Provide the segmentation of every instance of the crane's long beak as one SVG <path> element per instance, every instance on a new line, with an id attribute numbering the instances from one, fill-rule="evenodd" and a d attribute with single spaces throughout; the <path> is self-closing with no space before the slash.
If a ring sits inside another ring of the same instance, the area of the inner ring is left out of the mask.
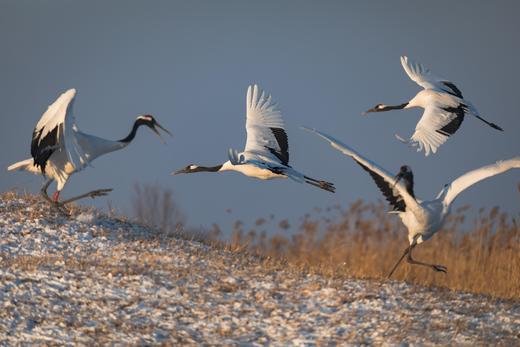
<path id="1" fill-rule="evenodd" d="M 184 168 L 182 169 L 178 169 L 180 170 L 174 171 L 172 172 L 171 175 L 175 175 L 185 173 L 188 171 Z"/>
<path id="2" fill-rule="evenodd" d="M 165 132 L 171 137 L 173 137 L 173 134 L 168 130 L 162 126 L 158 123 L 157 122 L 154 124 Z"/>
<path id="3" fill-rule="evenodd" d="M 365 116 L 369 113 L 376 112 L 377 112 L 376 108 L 372 108 L 364 112 L 362 112 L 362 115 Z"/>
<path id="4" fill-rule="evenodd" d="M 165 132 L 172 137 L 173 137 L 172 133 L 168 130 L 159 124 L 160 123 L 155 122 L 151 128 L 157 136 L 158 136 L 162 143 L 166 143 L 162 137 L 161 136 L 159 132 L 156 127 L 156 126 Z"/>

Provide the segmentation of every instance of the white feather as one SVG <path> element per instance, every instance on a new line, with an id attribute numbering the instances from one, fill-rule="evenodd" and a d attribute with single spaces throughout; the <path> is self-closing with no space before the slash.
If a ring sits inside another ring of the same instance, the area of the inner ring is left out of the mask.
<path id="1" fill-rule="evenodd" d="M 275 128 L 284 129 L 284 124 L 281 112 L 273 101 L 270 95 L 267 94 L 255 84 L 248 87 L 246 99 L 246 124 L 247 138 L 245 148 L 243 154 L 246 159 L 258 159 L 276 162 L 280 162 L 278 158 L 269 151 L 266 147 L 272 148 L 276 150 L 281 150 L 273 133 L 270 128 Z"/>

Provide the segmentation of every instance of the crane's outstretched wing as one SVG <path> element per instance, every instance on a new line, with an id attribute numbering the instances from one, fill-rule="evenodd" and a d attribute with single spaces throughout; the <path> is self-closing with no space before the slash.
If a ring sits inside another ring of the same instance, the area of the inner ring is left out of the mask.
<path id="1" fill-rule="evenodd" d="M 462 103 L 455 106 L 450 106 L 439 104 L 433 104 L 425 108 L 424 113 L 417 125 L 414 133 L 408 141 L 396 134 L 397 139 L 412 146 L 417 148 L 417 151 L 424 151 L 427 157 L 431 152 L 436 153 L 437 149 L 452 135 L 458 130 L 463 121 L 466 114 L 468 114 L 468 106 Z"/>
<path id="2" fill-rule="evenodd" d="M 303 127 L 309 132 L 313 132 L 327 141 L 336 149 L 355 160 L 364 170 L 368 172 L 389 203 L 392 205 L 393 211 L 405 212 L 407 208 L 413 209 L 418 208 L 418 204 L 415 199 L 407 190 L 401 182 L 394 184 L 395 179 L 393 175 L 387 171 L 349 147 L 332 137 L 317 130 Z"/>
<path id="3" fill-rule="evenodd" d="M 434 74 L 427 68 L 423 65 L 415 62 L 405 56 L 401 56 L 401 63 L 403 68 L 410 78 L 412 80 L 425 89 L 431 89 L 448 93 L 461 99 L 463 98 L 461 91 L 458 89 L 454 83 L 449 81 Z"/>
<path id="4" fill-rule="evenodd" d="M 42 174 L 45 170 L 46 162 L 56 150 L 65 150 L 70 161 L 76 170 L 78 170 L 89 163 L 81 147 L 78 143 L 76 136 L 77 129 L 72 111 L 73 101 L 76 93 L 76 89 L 69 89 L 58 97 L 56 101 L 50 105 L 37 124 L 33 132 L 31 147 L 31 154 L 34 160 L 34 165 L 40 167 Z"/>
<path id="5" fill-rule="evenodd" d="M 471 171 L 459 177 L 443 188 L 439 195 L 443 194 L 447 190 L 446 194 L 443 201 L 448 206 L 452 203 L 461 192 L 476 183 L 487 178 L 503 173 L 514 168 L 520 168 L 520 155 L 511 159 L 498 161 L 497 162 Z"/>
<path id="6" fill-rule="evenodd" d="M 256 84 L 248 87 L 246 101 L 247 113 L 246 123 L 247 139 L 244 152 L 246 156 L 249 154 L 257 155 L 268 158 L 287 166 L 289 162 L 288 141 L 287 135 L 285 131 L 281 112 L 270 96 L 263 91 Z"/>

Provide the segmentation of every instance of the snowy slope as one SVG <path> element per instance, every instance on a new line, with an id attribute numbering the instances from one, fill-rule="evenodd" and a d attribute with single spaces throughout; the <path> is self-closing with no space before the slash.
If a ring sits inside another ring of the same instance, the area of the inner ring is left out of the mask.
<path id="1" fill-rule="evenodd" d="M 171 344 L 312 345 L 355 343 L 380 344 L 384 342 L 392 344 L 408 343 L 423 344 L 520 344 L 520 302 L 494 300 L 481 296 L 413 286 L 398 282 L 382 282 L 355 280 L 339 281 L 297 272 L 271 262 L 194 242 L 165 237 L 139 226 L 92 212 L 75 211 L 72 219 L 61 218 L 31 197 L 21 198 L 11 194 L 2 194 L 0 201 L 0 344 L 31 343 L 70 343 L 90 345 L 94 343 Z"/>

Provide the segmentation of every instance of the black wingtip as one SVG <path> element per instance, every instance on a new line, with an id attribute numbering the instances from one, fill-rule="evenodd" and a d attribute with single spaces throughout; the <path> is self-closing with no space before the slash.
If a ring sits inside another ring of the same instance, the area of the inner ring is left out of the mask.
<path id="1" fill-rule="evenodd" d="M 499 126 L 493 123 L 488 124 L 493 128 L 503 132 L 504 131 L 503 128 L 502 128 Z"/>

